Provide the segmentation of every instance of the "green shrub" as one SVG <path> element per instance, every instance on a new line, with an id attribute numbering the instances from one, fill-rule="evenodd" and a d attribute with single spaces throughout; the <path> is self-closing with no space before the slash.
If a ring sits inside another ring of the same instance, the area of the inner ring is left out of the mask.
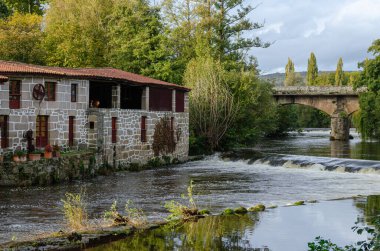
<path id="1" fill-rule="evenodd" d="M 244 207 L 239 207 L 235 209 L 234 208 L 234 212 L 237 214 L 245 214 L 249 211 Z"/>
<path id="2" fill-rule="evenodd" d="M 86 203 L 84 199 L 85 198 L 85 194 L 82 190 L 80 194 L 66 193 L 65 195 L 65 199 L 62 199 L 64 216 L 66 220 L 67 225 L 73 230 L 77 230 L 85 228 L 88 224 L 87 204 Z"/>
<path id="3" fill-rule="evenodd" d="M 222 213 L 222 215 L 234 215 L 235 213 L 233 209 L 229 208 L 225 209 Z"/>
<path id="4" fill-rule="evenodd" d="M 248 211 L 253 212 L 258 212 L 265 211 L 265 207 L 266 208 L 263 204 L 260 204 L 256 205 L 248 209 Z"/>
<path id="5" fill-rule="evenodd" d="M 130 200 L 128 200 L 125 206 L 125 211 L 127 215 L 126 216 L 130 224 L 135 227 L 142 227 L 146 225 L 147 225 L 148 221 L 146 216 L 142 209 L 140 208 L 135 207 L 134 203 Z"/>

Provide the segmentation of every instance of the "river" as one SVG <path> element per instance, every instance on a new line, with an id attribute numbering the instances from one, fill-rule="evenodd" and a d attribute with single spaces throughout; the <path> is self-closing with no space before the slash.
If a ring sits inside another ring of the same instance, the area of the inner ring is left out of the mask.
<path id="1" fill-rule="evenodd" d="M 242 206 L 249 207 L 259 203 L 281 206 L 301 200 L 317 200 L 323 202 L 300 207 L 280 207 L 258 215 L 248 215 L 246 219 L 235 220 L 237 232 L 241 234 L 244 245 L 251 247 L 260 247 L 267 246 L 272 250 L 307 250 L 307 241 L 312 241 L 315 236 L 324 235 L 343 245 L 359 239 L 349 228 L 354 225 L 357 217 L 363 218 L 364 214 L 361 206 L 366 204 L 366 197 L 341 201 L 327 201 L 329 200 L 361 195 L 380 194 L 380 144 L 376 142 L 363 143 L 353 131 L 354 139 L 347 143 L 329 142 L 329 130 L 312 130 L 299 134 L 295 133 L 286 139 L 276 140 L 265 140 L 254 148 L 269 156 L 256 161 L 242 160 L 235 161 L 221 160 L 217 154 L 204 160 L 191 162 L 168 168 L 138 172 L 121 172 L 87 181 L 82 181 L 49 187 L 11 188 L 0 188 L 0 242 L 8 241 L 12 238 L 23 239 L 64 228 L 61 200 L 67 192 L 77 193 L 84 188 L 86 192 L 90 217 L 99 217 L 116 199 L 121 206 L 130 200 L 143 209 L 150 219 L 159 219 L 168 215 L 163 205 L 167 201 L 180 199 L 180 195 L 184 193 L 191 179 L 194 183 L 197 204 L 202 208 L 209 208 L 212 213 L 220 213 L 224 208 Z M 220 217 L 212 218 L 205 221 L 219 221 Z M 297 242 L 291 239 L 296 236 Z"/>

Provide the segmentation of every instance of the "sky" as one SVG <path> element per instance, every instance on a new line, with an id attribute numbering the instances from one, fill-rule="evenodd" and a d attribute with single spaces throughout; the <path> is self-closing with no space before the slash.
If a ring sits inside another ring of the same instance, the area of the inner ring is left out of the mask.
<path id="1" fill-rule="evenodd" d="M 248 36 L 258 36 L 264 41 L 274 43 L 268 48 L 253 48 L 249 53 L 258 59 L 261 74 L 266 74 L 278 72 L 283 72 L 289 56 L 294 62 L 296 71 L 306 71 L 308 59 L 312 51 L 316 56 L 319 70 L 327 71 L 336 69 L 336 65 L 339 57 L 343 58 L 344 65 L 343 70 L 348 71 L 358 70 L 357 63 L 372 55 L 367 53 L 368 48 L 374 40 L 380 38 L 380 0 L 257 0 L 247 0 L 246 3 L 257 7 L 250 15 L 250 21 L 264 23 L 264 27 L 249 33 Z"/>

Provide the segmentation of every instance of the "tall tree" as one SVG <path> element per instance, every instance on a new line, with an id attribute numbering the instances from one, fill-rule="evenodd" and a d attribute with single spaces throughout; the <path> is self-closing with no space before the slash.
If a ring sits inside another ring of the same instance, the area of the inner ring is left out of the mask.
<path id="1" fill-rule="evenodd" d="M 335 75 L 335 85 L 338 86 L 342 86 L 344 82 L 344 78 L 343 65 L 343 61 L 341 57 L 340 57 L 338 61 L 336 70 Z"/>
<path id="2" fill-rule="evenodd" d="M 45 46 L 49 52 L 47 63 L 51 65 L 71 67 L 90 67 L 106 66 L 107 64 L 105 57 L 107 50 L 108 39 L 107 32 L 107 19 L 112 9 L 112 1 L 106 0 L 84 0 L 80 1 L 74 0 L 51 0 L 49 8 L 46 15 L 46 41 Z"/>
<path id="3" fill-rule="evenodd" d="M 313 86 L 311 85 L 316 85 L 317 83 L 318 72 L 318 68 L 316 58 L 313 52 L 310 54 L 310 58 L 308 59 L 307 76 L 307 84 Z"/>
<path id="4" fill-rule="evenodd" d="M 6 20 L 0 20 L 0 59 L 5 60 L 19 61 L 21 62 L 42 64 L 44 57 L 44 51 L 41 46 L 44 36 L 41 29 L 42 23 L 42 17 L 34 14 L 21 14 L 16 12 Z"/>
<path id="5" fill-rule="evenodd" d="M 238 110 L 238 105 L 227 85 L 224 81 L 225 73 L 221 64 L 210 57 L 193 59 L 188 66 L 184 78 L 186 86 L 192 88 L 192 92 L 190 94 L 190 122 L 192 126 L 192 131 L 199 137 L 203 137 L 207 139 L 207 144 L 211 150 L 217 149 L 221 140 L 227 131 L 235 116 Z"/>
<path id="6" fill-rule="evenodd" d="M 112 66 L 132 72 L 157 78 L 168 81 L 177 82 L 178 80 L 171 77 L 174 75 L 172 68 L 172 58 L 171 51 L 166 46 L 167 40 L 165 35 L 166 31 L 160 20 L 159 9 L 150 6 L 148 1 L 144 0 L 131 0 L 127 1 L 121 0 L 115 0 L 112 12 L 109 16 L 108 30 L 109 44 L 109 48 L 107 56 L 107 60 Z"/>
<path id="7" fill-rule="evenodd" d="M 372 44 L 367 51 L 373 54 L 374 58 L 370 59 L 367 59 L 358 65 L 363 68 L 363 70 L 355 83 L 355 87 L 366 86 L 368 87 L 369 91 L 360 95 L 360 113 L 356 116 L 354 121 L 361 134 L 362 138 L 367 139 L 369 138 L 380 139 L 380 39 L 376 39 Z"/>
<path id="8" fill-rule="evenodd" d="M 295 69 L 293 61 L 289 58 L 288 57 L 288 61 L 285 68 L 285 84 L 286 86 L 290 86 L 294 84 L 290 81 L 293 79 L 294 79 Z"/>

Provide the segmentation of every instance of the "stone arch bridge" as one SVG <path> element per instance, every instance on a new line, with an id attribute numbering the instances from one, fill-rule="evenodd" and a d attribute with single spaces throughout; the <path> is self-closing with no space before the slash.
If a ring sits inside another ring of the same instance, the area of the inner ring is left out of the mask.
<path id="1" fill-rule="evenodd" d="M 309 86 L 305 87 L 291 86 L 289 87 L 275 87 L 273 94 L 277 102 L 281 105 L 298 104 L 313 107 L 326 113 L 331 117 L 331 140 L 349 140 L 350 117 L 352 114 L 360 109 L 359 102 L 359 94 L 367 91 L 366 87 L 355 90 L 351 87 L 323 87 Z"/>

